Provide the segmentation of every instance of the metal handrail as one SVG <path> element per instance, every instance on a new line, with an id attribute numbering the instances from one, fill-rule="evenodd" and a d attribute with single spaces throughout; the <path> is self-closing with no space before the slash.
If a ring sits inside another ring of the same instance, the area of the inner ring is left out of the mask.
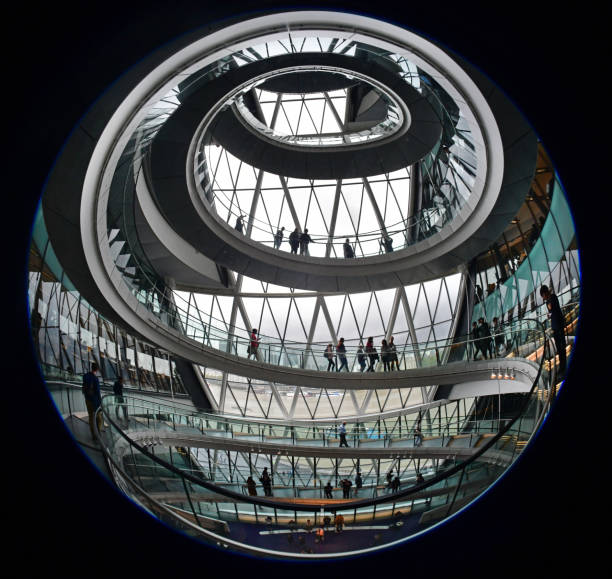
<path id="1" fill-rule="evenodd" d="M 431 486 L 453 475 L 475 461 L 500 440 L 521 417 L 532 400 L 532 396 L 542 374 L 543 365 L 546 358 L 547 340 L 544 340 L 543 349 L 534 383 L 516 415 L 493 437 L 488 441 L 472 456 L 425 482 L 407 489 L 397 491 L 391 496 L 377 497 L 370 499 L 352 499 L 350 505 L 351 510 L 385 503 L 391 499 L 395 502 Z M 224 489 L 205 480 L 182 471 L 160 459 L 127 436 L 110 417 L 104 408 L 97 410 L 103 412 L 105 418 L 131 446 L 161 466 L 182 477 L 211 491 L 242 502 L 281 509 L 299 511 L 311 511 L 327 506 L 325 502 L 319 505 L 302 505 L 286 502 L 276 499 L 270 499 L 248 496 L 230 490 Z M 541 338 L 545 335 L 542 323 L 536 322 L 540 325 Z"/>

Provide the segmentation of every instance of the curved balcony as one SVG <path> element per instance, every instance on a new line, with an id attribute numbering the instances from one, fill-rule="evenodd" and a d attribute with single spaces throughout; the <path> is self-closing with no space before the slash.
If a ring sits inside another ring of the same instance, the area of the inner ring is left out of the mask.
<path id="1" fill-rule="evenodd" d="M 417 384 L 419 380 L 430 379 L 432 383 L 453 383 L 487 378 L 492 368 L 502 366 L 512 370 L 525 384 L 530 383 L 533 370 L 527 356 L 542 337 L 536 320 L 519 320 L 503 327 L 504 352 L 498 358 L 473 362 L 481 342 L 466 335 L 419 344 L 408 343 L 408 332 L 394 335 L 396 341 L 397 371 L 382 372 L 385 367 L 382 359 L 381 342 L 387 336 L 373 336 L 375 351 L 371 352 L 359 352 L 359 340 L 348 337 L 344 340 L 346 362 L 345 371 L 339 373 L 326 371 L 332 365 L 324 353 L 328 343 L 300 343 L 257 334 L 257 347 L 252 344 L 250 329 L 232 327 L 211 317 L 205 321 L 190 311 L 187 303 L 177 294 L 171 293 L 165 287 L 144 291 L 124 277 L 125 281 L 130 284 L 132 306 L 140 319 L 147 321 L 147 327 L 154 332 L 156 342 L 166 341 L 171 349 L 183 348 L 190 353 L 184 356 L 203 365 L 249 377 L 306 386 L 326 386 L 332 378 L 336 384 L 351 388 L 398 387 Z M 341 356 L 333 344 L 333 363 L 338 369 L 341 365 Z"/>
<path id="2" fill-rule="evenodd" d="M 469 505 L 514 462 L 546 416 L 554 391 L 554 375 L 546 370 L 543 351 L 538 357 L 538 373 L 530 390 L 511 413 L 502 413 L 503 399 L 499 399 L 498 416 L 484 416 L 478 398 L 458 412 L 458 402 L 446 402 L 404 413 L 400 420 L 379 422 L 377 428 L 388 428 L 384 438 L 376 438 L 376 429 L 368 421 L 351 425 L 350 448 L 337 447 L 335 438 L 325 435 L 331 425 L 321 421 L 273 423 L 183 411 L 175 404 L 160 404 L 128 397 L 118 406 L 114 396 L 104 397 L 102 411 L 108 426 L 100 438 L 114 476 L 123 491 L 148 508 L 153 515 L 204 541 L 265 557 L 298 558 L 328 558 L 366 552 L 406 540 Z M 322 482 L 355 477 L 357 470 L 364 471 L 363 485 L 357 496 L 351 491 L 340 500 L 337 483 L 332 486 L 332 498 L 322 490 Z M 246 494 L 245 479 L 250 476 L 257 478 L 266 465 L 274 478 L 271 496 Z M 328 536 L 338 513 L 344 517 L 343 531 L 321 542 L 312 531 L 321 527 Z M 402 473 L 393 489 L 384 483 L 389 468 Z M 423 440 L 415 446 L 414 426 L 421 426 Z M 122 407 L 127 409 L 127 427 L 119 411 Z M 364 465 L 369 459 L 374 467 L 366 473 Z M 438 414 L 446 420 L 429 420 Z"/>
<path id="3" fill-rule="evenodd" d="M 349 260 L 327 257 L 293 256 L 241 238 L 225 223 L 215 223 L 210 236 L 204 236 L 202 216 L 196 215 L 194 201 L 204 210 L 198 187 L 205 192 L 206 183 L 194 176 L 193 200 L 184 195 L 186 165 L 182 163 L 180 175 L 173 173 L 153 193 L 169 204 L 180 198 L 181 209 L 171 214 L 159 210 L 150 194 L 148 204 L 140 209 L 161 241 L 143 253 L 165 252 L 194 272 L 202 271 L 205 256 L 221 265 L 290 287 L 334 291 L 360 291 L 386 288 L 446 274 L 487 247 L 499 234 L 522 199 L 532 175 L 535 141 L 533 132 L 496 89 L 475 74 L 475 82 L 454 59 L 426 41 L 391 26 L 354 15 L 329 29 L 329 13 L 309 13 L 307 25 L 299 20 L 305 16 L 298 12 L 280 16 L 306 36 L 335 36 L 349 47 L 345 32 L 363 29 L 364 38 L 354 43 L 353 49 L 368 52 L 367 42 L 377 43 L 376 28 L 391 36 L 395 47 L 375 48 L 371 59 L 396 77 L 396 81 L 432 97 L 428 104 L 443 108 L 448 129 L 439 148 L 439 175 L 433 160 L 421 162 L 423 178 L 430 183 L 431 199 L 423 199 L 431 211 L 436 207 L 436 196 L 451 205 L 429 216 L 444 227 L 407 227 L 394 231 L 394 252 L 377 255 L 379 246 L 358 248 L 366 257 Z M 180 57 L 171 66 L 186 66 L 177 77 L 166 62 L 167 52 L 154 55 L 143 67 L 110 90 L 99 106 L 93 107 L 62 153 L 47 186 L 42 203 L 50 236 L 62 238 L 55 249 L 68 275 L 88 291 L 86 297 L 102 312 L 113 290 L 103 276 L 112 275 L 112 257 L 104 255 L 110 234 L 106 215 L 116 190 L 123 193 L 126 183 L 134 190 L 142 142 L 158 142 L 163 127 L 183 108 L 180 99 L 207 82 L 241 70 L 249 58 L 244 46 L 259 34 L 268 34 L 273 16 L 252 19 L 225 29 L 221 59 L 216 38 L 184 46 Z M 479 201 L 473 187 L 458 215 L 449 221 L 444 216 L 460 205 L 470 187 L 459 184 L 448 188 L 458 173 L 443 169 L 451 165 L 464 167 L 458 172 L 467 176 L 471 167 L 483 165 L 486 156 L 487 174 L 478 176 L 477 188 L 484 198 Z M 171 222 L 182 217 L 192 220 L 191 225 Z M 181 238 L 174 245 L 167 240 L 171 233 Z M 193 172 L 201 171 L 194 152 Z M 429 59 L 419 57 L 427 49 L 433 52 Z M 459 228 L 459 216 L 465 214 L 466 222 Z M 175 163 L 170 155 L 162 162 Z M 151 171 L 161 167 L 151 162 Z M 120 196 L 118 208 L 125 207 Z M 395 249 L 411 243 L 400 252 Z M 160 267 L 159 276 L 168 273 Z"/>

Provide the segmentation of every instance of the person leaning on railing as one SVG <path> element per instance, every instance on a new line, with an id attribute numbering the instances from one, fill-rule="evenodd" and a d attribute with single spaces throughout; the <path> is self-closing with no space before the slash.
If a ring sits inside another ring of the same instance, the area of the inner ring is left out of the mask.
<path id="1" fill-rule="evenodd" d="M 360 470 L 359 472 L 358 470 L 356 475 L 355 482 L 355 491 L 354 496 L 356 497 L 358 496 L 358 492 L 363 486 L 363 481 Z"/>
<path id="2" fill-rule="evenodd" d="M 308 246 L 310 242 L 314 242 L 312 238 L 308 233 L 308 229 L 306 228 L 299 238 L 300 255 L 308 255 Z"/>

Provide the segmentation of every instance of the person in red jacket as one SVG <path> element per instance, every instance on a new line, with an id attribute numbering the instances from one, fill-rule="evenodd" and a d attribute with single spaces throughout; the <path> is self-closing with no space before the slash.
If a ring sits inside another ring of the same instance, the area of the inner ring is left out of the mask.
<path id="1" fill-rule="evenodd" d="M 257 335 L 257 329 L 253 328 L 251 334 L 250 339 L 250 343 L 248 349 L 248 358 L 250 358 L 252 354 L 255 360 L 257 357 L 257 351 L 259 344 L 259 339 Z"/>

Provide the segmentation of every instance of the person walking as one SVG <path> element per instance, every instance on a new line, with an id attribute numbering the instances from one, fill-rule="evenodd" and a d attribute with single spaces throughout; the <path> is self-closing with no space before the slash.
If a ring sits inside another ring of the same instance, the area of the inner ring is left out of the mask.
<path id="1" fill-rule="evenodd" d="M 503 350 L 505 346 L 505 337 L 498 317 L 494 317 L 492 321 L 493 323 L 492 331 L 494 338 L 494 352 L 496 357 L 500 356 L 500 346 Z"/>
<path id="2" fill-rule="evenodd" d="M 485 359 L 488 359 L 487 352 L 492 358 L 492 354 L 491 350 L 492 346 L 491 341 L 491 336 L 490 329 L 485 319 L 482 316 L 479 320 L 478 331 L 479 341 L 478 339 L 479 348 L 483 355 Z"/>
<path id="3" fill-rule="evenodd" d="M 341 481 L 341 485 L 343 490 L 343 498 L 346 499 L 350 499 L 350 491 L 352 484 L 352 482 L 347 478 L 346 478 Z"/>
<path id="4" fill-rule="evenodd" d="M 391 336 L 388 344 L 389 352 L 389 358 L 390 366 L 391 370 L 399 370 L 399 364 L 396 345 L 394 343 L 394 338 L 395 337 Z"/>
<path id="5" fill-rule="evenodd" d="M 333 497 L 333 493 L 332 495 L 333 488 L 331 484 L 331 481 L 328 481 L 324 488 L 324 492 L 326 500 L 327 499 L 332 499 Z"/>
<path id="6" fill-rule="evenodd" d="M 331 371 L 335 370 L 336 366 L 335 359 L 334 361 L 335 355 L 333 346 L 330 342 L 326 348 L 324 354 L 325 358 L 328 360 L 328 364 L 327 371 Z"/>
<path id="7" fill-rule="evenodd" d="M 255 360 L 257 358 L 257 353 L 259 345 L 259 339 L 257 335 L 258 330 L 255 328 L 253 328 L 251 333 L 249 345 L 247 351 L 249 360 L 252 354 Z"/>
<path id="8" fill-rule="evenodd" d="M 236 221 L 235 228 L 239 233 L 243 233 L 243 228 L 244 224 L 243 221 L 243 216 L 239 216 Z"/>
<path id="9" fill-rule="evenodd" d="M 365 348 L 365 352 L 368 357 L 368 361 L 369 365 L 367 371 L 374 371 L 374 367 L 376 362 L 379 358 L 377 351 L 373 344 L 373 337 L 368 337 Z"/>
<path id="10" fill-rule="evenodd" d="M 248 493 L 251 496 L 257 496 L 256 484 L 252 476 L 249 476 L 246 482 Z"/>
<path id="11" fill-rule="evenodd" d="M 308 229 L 306 228 L 299 238 L 300 255 L 308 255 L 308 244 L 313 241 L 311 237 L 308 233 Z"/>
<path id="12" fill-rule="evenodd" d="M 354 496 L 357 497 L 358 495 L 359 490 L 363 487 L 363 481 L 360 470 L 359 472 L 358 470 L 355 479 L 355 491 Z"/>
<path id="13" fill-rule="evenodd" d="M 265 496 L 272 496 L 272 483 L 271 478 L 268 472 L 267 467 L 264 467 L 260 481 L 263 486 Z"/>
<path id="14" fill-rule="evenodd" d="M 316 533 L 315 542 L 316 543 L 323 543 L 324 541 L 325 531 L 323 526 L 321 526 L 314 532 Z"/>
<path id="15" fill-rule="evenodd" d="M 339 533 L 343 530 L 344 522 L 344 518 L 342 514 L 338 513 L 335 517 L 334 523 L 335 523 L 336 532 Z"/>
<path id="16" fill-rule="evenodd" d="M 479 342 L 478 338 L 479 334 L 477 322 L 475 320 L 472 324 L 472 327 L 470 335 L 469 342 L 470 347 L 474 362 L 476 360 L 478 355 L 479 349 Z"/>
<path id="17" fill-rule="evenodd" d="M 546 285 L 542 285 L 540 289 L 540 295 L 543 299 L 547 309 L 556 350 L 559 358 L 559 373 L 563 376 L 565 372 L 567 363 L 566 356 L 566 343 L 564 329 L 564 317 L 557 297 Z"/>
<path id="18" fill-rule="evenodd" d="M 416 448 L 416 446 L 421 446 L 423 441 L 423 437 L 422 432 L 420 426 L 416 425 L 414 432 L 414 437 L 413 444 Z"/>
<path id="19" fill-rule="evenodd" d="M 121 408 L 123 414 L 123 418 L 126 423 L 128 422 L 127 405 L 123 397 L 123 378 L 120 374 L 117 379 L 113 385 L 113 389 L 115 396 L 115 411 L 116 417 L 119 421 L 119 412 Z"/>
<path id="20" fill-rule="evenodd" d="M 344 338 L 340 338 L 338 345 L 336 346 L 336 350 L 338 357 L 339 365 L 337 368 L 337 372 L 341 371 L 343 367 L 346 368 L 347 373 L 349 371 L 348 366 L 346 354 L 346 348 L 344 344 Z"/>
<path id="21" fill-rule="evenodd" d="M 388 372 L 390 369 L 389 355 L 389 351 L 388 344 L 386 339 L 382 339 L 381 348 L 381 357 L 383 364 L 383 368 L 384 372 Z"/>
<path id="22" fill-rule="evenodd" d="M 365 370 L 366 366 L 366 355 L 364 352 L 363 345 L 364 344 L 360 343 L 357 352 L 357 359 L 360 366 L 360 371 L 362 372 Z"/>
<path id="23" fill-rule="evenodd" d="M 387 484 L 386 489 L 388 493 L 391 489 L 392 482 L 393 480 L 393 471 L 391 470 L 387 473 L 386 478 Z"/>
<path id="24" fill-rule="evenodd" d="M 354 251 L 351 245 L 350 246 L 349 238 L 346 238 L 345 243 L 344 241 L 343 247 L 344 257 L 348 259 L 356 257 L 355 256 Z"/>
<path id="25" fill-rule="evenodd" d="M 391 484 L 391 492 L 397 492 L 399 489 L 400 484 L 400 480 L 399 475 L 396 475 L 392 481 Z"/>
<path id="26" fill-rule="evenodd" d="M 274 237 L 274 248 L 276 249 L 280 249 L 283 238 L 284 232 L 284 227 L 279 228 L 281 229 L 277 229 L 277 231 Z"/>
<path id="27" fill-rule="evenodd" d="M 342 447 L 347 447 L 349 446 L 346 439 L 346 422 L 344 422 L 339 426 L 338 430 L 340 441 L 339 446 Z"/>
<path id="28" fill-rule="evenodd" d="M 97 362 L 92 362 L 90 371 L 83 375 L 82 389 L 88 414 L 90 431 L 92 440 L 96 441 L 94 429 L 94 420 L 96 420 L 98 430 L 102 430 L 103 422 L 102 412 L 96 413 L 101 405 L 101 396 L 99 379 L 97 375 L 99 368 Z"/>

